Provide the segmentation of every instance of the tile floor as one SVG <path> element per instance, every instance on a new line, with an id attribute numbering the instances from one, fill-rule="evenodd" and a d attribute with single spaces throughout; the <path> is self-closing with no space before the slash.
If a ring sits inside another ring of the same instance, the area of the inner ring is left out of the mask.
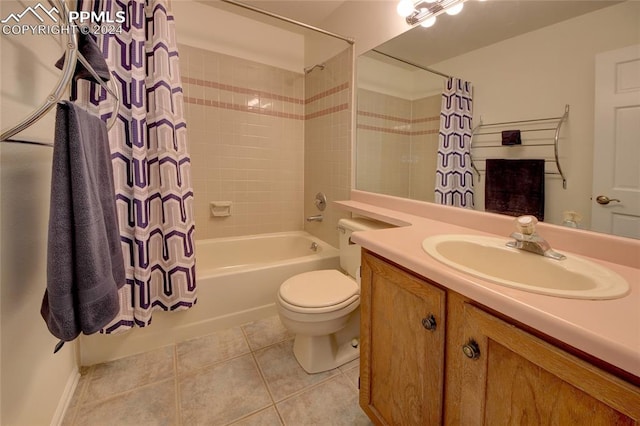
<path id="1" fill-rule="evenodd" d="M 359 365 L 357 360 L 331 371 L 312 375 L 306 373 L 298 364 L 293 355 L 293 338 L 276 316 L 137 355 L 87 368 L 83 372 L 62 426 L 135 425 L 280 425 L 291 426 L 314 425 L 371 425 L 370 421 L 358 406 L 358 388 Z"/>

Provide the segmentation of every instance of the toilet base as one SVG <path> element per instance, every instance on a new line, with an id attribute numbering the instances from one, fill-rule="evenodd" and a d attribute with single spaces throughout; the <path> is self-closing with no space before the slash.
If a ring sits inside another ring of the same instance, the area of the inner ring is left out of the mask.
<path id="1" fill-rule="evenodd" d="M 295 336 L 293 351 L 297 361 L 307 373 L 313 374 L 333 369 L 345 364 L 359 357 L 360 353 L 358 340 L 358 346 L 354 348 L 352 343 L 354 339 L 359 339 L 359 324 L 360 320 L 359 309 L 357 309 L 351 316 L 346 327 L 333 334 L 318 336 L 310 336 L 299 334 Z"/>

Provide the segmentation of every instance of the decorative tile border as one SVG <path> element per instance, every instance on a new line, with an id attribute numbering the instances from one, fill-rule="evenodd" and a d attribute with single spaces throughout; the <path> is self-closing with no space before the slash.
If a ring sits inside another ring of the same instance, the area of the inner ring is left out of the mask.
<path id="1" fill-rule="evenodd" d="M 306 102 L 302 99 L 284 96 L 273 93 L 242 87 L 229 85 L 220 83 L 214 81 L 197 79 L 183 76 L 182 79 L 183 84 L 192 84 L 197 86 L 206 87 L 229 91 L 234 93 L 247 94 L 280 101 L 303 105 Z"/>
<path id="2" fill-rule="evenodd" d="M 412 120 L 407 118 L 399 117 L 392 116 L 378 113 L 371 112 L 358 110 L 358 115 L 361 116 L 369 117 L 378 118 L 390 121 L 395 121 L 403 123 L 412 123 Z"/>
<path id="3" fill-rule="evenodd" d="M 360 116 L 378 118 L 390 121 L 395 121 L 405 123 L 413 124 L 429 122 L 438 121 L 440 120 L 440 116 L 434 116 L 411 119 L 400 117 L 371 112 L 360 110 L 356 113 Z"/>
<path id="4" fill-rule="evenodd" d="M 348 103 L 345 103 L 331 107 L 305 115 L 305 119 L 312 119 L 326 115 L 341 111 L 348 109 Z"/>
<path id="5" fill-rule="evenodd" d="M 411 136 L 411 132 L 406 130 L 402 130 L 390 128 L 360 124 L 358 124 L 357 127 L 358 130 L 369 130 L 377 132 L 396 134 L 407 136 Z"/>
<path id="6" fill-rule="evenodd" d="M 430 129 L 432 130 L 428 130 L 416 131 L 411 133 L 411 136 L 415 136 L 433 134 L 437 134 L 439 133 L 439 129 Z"/>
<path id="7" fill-rule="evenodd" d="M 201 98 L 191 97 L 184 97 L 184 102 L 186 103 L 226 109 L 244 112 L 248 112 L 284 118 L 299 120 L 304 120 L 305 118 L 303 115 L 299 114 L 286 113 L 282 112 L 265 109 L 258 107 L 252 107 L 245 105 L 234 104 L 232 103 L 207 100 Z"/>
<path id="8" fill-rule="evenodd" d="M 438 134 L 440 129 L 435 129 L 415 131 L 401 130 L 392 128 L 388 128 L 361 124 L 357 124 L 357 130 L 369 130 L 377 132 L 393 134 L 397 134 L 407 136 L 416 136 L 432 134 Z"/>
<path id="9" fill-rule="evenodd" d="M 325 91 L 319 93 L 305 100 L 305 104 L 308 104 L 314 102 L 318 100 L 336 93 L 338 93 L 349 88 L 349 82 L 346 82 Z"/>
<path id="10" fill-rule="evenodd" d="M 413 119 L 410 121 L 413 123 L 422 123 L 427 122 L 438 121 L 439 123 L 440 118 L 439 114 L 438 116 L 425 117 L 421 118 Z"/>
<path id="11" fill-rule="evenodd" d="M 344 83 L 322 92 L 306 100 L 284 96 L 268 92 L 261 91 L 248 88 L 223 84 L 208 80 L 197 79 L 186 76 L 182 76 L 182 80 L 183 84 L 190 84 L 203 87 L 208 87 L 243 94 L 253 95 L 262 99 L 270 99 L 302 105 L 310 103 L 339 92 L 349 88 L 349 83 Z M 339 104 L 325 109 L 304 115 L 300 114 L 287 113 L 245 105 L 203 99 L 198 97 L 184 96 L 184 103 L 227 109 L 244 112 L 249 112 L 290 119 L 301 120 L 311 119 L 319 117 L 348 109 L 348 103 Z"/>
<path id="12" fill-rule="evenodd" d="M 440 129 L 414 130 L 410 130 L 411 125 L 422 123 L 434 122 L 439 121 L 440 117 L 439 116 L 425 117 L 414 119 L 410 119 L 382 114 L 358 110 L 358 116 L 371 117 L 408 124 L 408 126 L 397 126 L 400 127 L 408 127 L 409 130 L 405 130 L 392 127 L 385 127 L 360 123 L 357 125 L 357 129 L 365 130 L 369 130 L 377 132 L 410 136 L 415 136 L 433 134 L 437 134 Z"/>

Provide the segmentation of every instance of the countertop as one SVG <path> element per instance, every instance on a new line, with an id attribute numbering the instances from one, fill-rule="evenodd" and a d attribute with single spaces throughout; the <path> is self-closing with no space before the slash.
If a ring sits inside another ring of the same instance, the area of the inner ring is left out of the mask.
<path id="1" fill-rule="evenodd" d="M 609 300 L 579 300 L 542 295 L 502 286 L 471 276 L 445 265 L 430 257 L 422 248 L 422 241 L 429 236 L 443 234 L 474 234 L 507 238 L 509 234 L 496 234 L 483 231 L 490 228 L 468 227 L 429 218 L 359 201 L 350 200 L 335 203 L 342 209 L 383 221 L 398 226 L 393 228 L 353 233 L 352 240 L 363 247 L 418 274 L 533 328 L 640 378 L 640 268 L 583 255 L 584 250 L 578 255 L 609 268 L 625 278 L 630 285 L 630 293 L 622 298 Z M 562 252 L 572 253 L 563 247 Z M 637 253 L 640 257 L 640 244 Z"/>

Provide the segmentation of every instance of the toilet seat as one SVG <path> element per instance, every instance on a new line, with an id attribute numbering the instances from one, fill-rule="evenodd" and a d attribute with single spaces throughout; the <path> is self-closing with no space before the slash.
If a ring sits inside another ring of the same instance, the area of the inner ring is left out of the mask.
<path id="1" fill-rule="evenodd" d="M 290 278 L 281 285 L 278 295 L 280 300 L 286 308 L 296 312 L 305 313 L 320 312 L 328 312 L 340 309 L 351 304 L 359 298 L 359 287 L 356 281 L 337 270 L 322 270 L 303 273 Z"/>

